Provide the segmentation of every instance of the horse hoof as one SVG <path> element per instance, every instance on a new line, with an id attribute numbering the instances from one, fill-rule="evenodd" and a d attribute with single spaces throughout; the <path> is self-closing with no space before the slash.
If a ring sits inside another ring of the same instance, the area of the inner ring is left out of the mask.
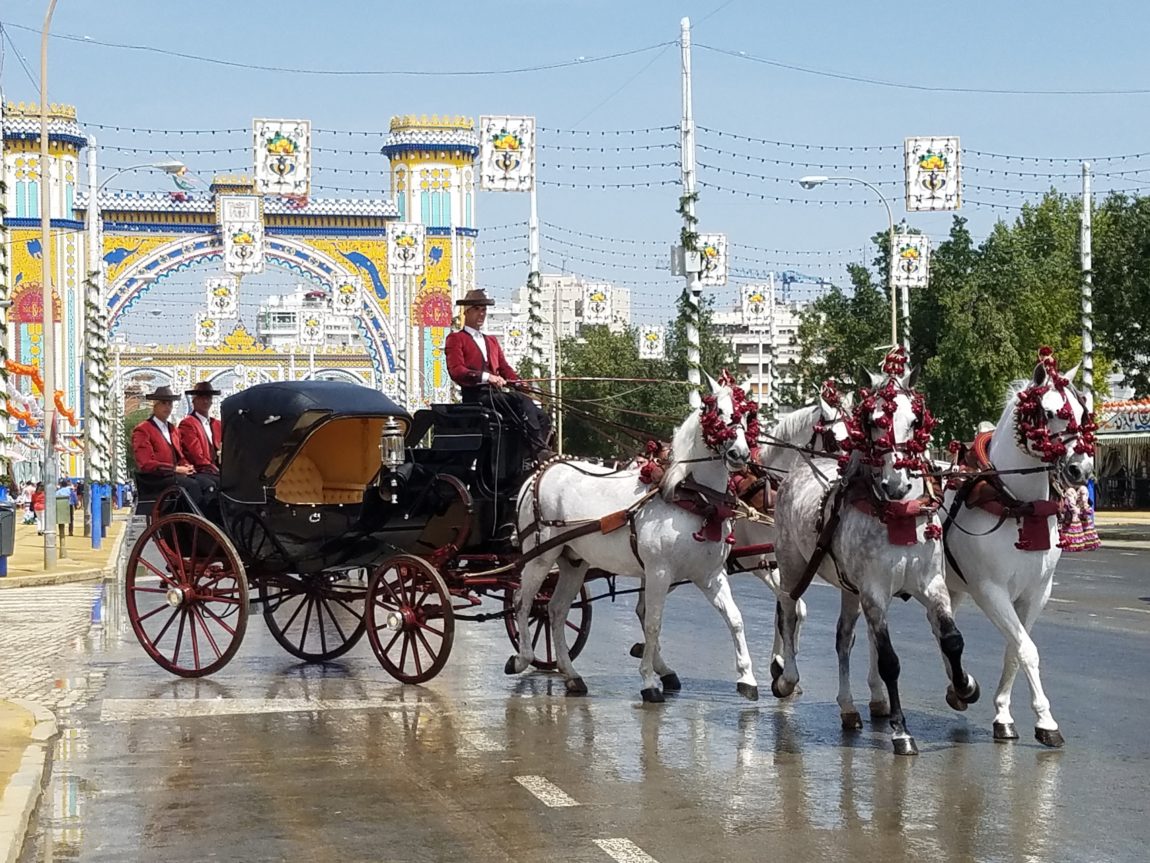
<path id="1" fill-rule="evenodd" d="M 580 676 L 567 680 L 565 684 L 567 696 L 582 696 L 587 695 L 588 691 L 587 687 L 584 681 Z"/>
<path id="2" fill-rule="evenodd" d="M 1063 746 L 1065 741 L 1062 735 L 1058 729 L 1048 730 L 1050 729 L 1035 728 L 1035 737 L 1038 742 L 1043 745 L 1052 748 L 1059 748 Z"/>
<path id="3" fill-rule="evenodd" d="M 973 676 L 968 676 L 972 687 L 965 693 L 960 694 L 959 697 L 968 705 L 977 703 L 981 693 L 979 685 Z"/>
<path id="4" fill-rule="evenodd" d="M 770 666 L 770 672 L 772 679 L 777 679 L 781 677 L 783 673 L 783 665 L 776 659 L 772 659 Z"/>
<path id="5" fill-rule="evenodd" d="M 874 720 L 886 718 L 890 717 L 890 708 L 885 702 L 871 701 L 868 706 L 871 719 Z"/>
<path id="6" fill-rule="evenodd" d="M 1014 723 L 1005 723 L 993 722 L 993 736 L 996 741 L 1003 742 L 1017 740 L 1019 737 Z"/>
<path id="7" fill-rule="evenodd" d="M 840 716 L 843 731 L 858 731 L 862 730 L 863 726 L 861 715 L 856 711 L 845 713 Z"/>
<path id="8" fill-rule="evenodd" d="M 953 710 L 961 712 L 965 711 L 969 707 L 967 703 L 957 695 L 953 687 L 948 687 L 945 698 L 946 702 Z"/>
<path id="9" fill-rule="evenodd" d="M 906 737 L 893 738 L 893 744 L 894 754 L 901 756 L 915 756 L 919 754 L 917 746 L 913 737 L 908 736 Z"/>
<path id="10" fill-rule="evenodd" d="M 771 687 L 772 694 L 779 699 L 784 699 L 791 695 L 794 690 L 794 686 L 788 683 L 781 677 L 772 680 Z"/>
<path id="11" fill-rule="evenodd" d="M 659 688 L 652 687 L 641 690 L 642 700 L 646 703 L 662 703 L 666 700 L 663 693 Z"/>
<path id="12" fill-rule="evenodd" d="M 517 655 L 512 655 L 507 661 L 504 667 L 504 673 L 507 675 L 514 675 L 520 672 L 517 666 Z"/>
<path id="13" fill-rule="evenodd" d="M 642 658 L 644 650 L 644 643 L 638 642 L 632 645 L 629 652 L 631 657 L 638 659 Z"/>
<path id="14" fill-rule="evenodd" d="M 757 685 L 753 685 L 740 682 L 741 683 L 737 683 L 737 690 L 739 694 L 752 701 L 757 701 L 759 698 L 759 693 Z"/>
<path id="15" fill-rule="evenodd" d="M 662 688 L 664 692 L 679 692 L 683 688 L 680 680 L 676 673 L 671 672 L 661 677 Z"/>

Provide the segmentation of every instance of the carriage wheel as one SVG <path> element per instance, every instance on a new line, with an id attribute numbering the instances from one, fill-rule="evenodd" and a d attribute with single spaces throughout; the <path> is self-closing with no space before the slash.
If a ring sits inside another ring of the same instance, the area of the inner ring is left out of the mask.
<path id="1" fill-rule="evenodd" d="M 157 519 L 142 532 L 129 557 L 125 582 L 127 613 L 138 640 L 154 661 L 169 672 L 185 677 L 207 676 L 227 664 L 238 649 L 247 624 L 248 592 L 243 567 L 233 546 L 219 528 L 200 516 L 179 513 Z"/>
<path id="2" fill-rule="evenodd" d="M 551 575 L 546 580 L 532 603 L 529 619 L 529 626 L 535 658 L 531 666 L 544 671 L 555 671 L 558 667 L 556 652 L 548 615 L 548 607 L 556 582 L 556 575 Z M 590 591 L 585 583 L 569 611 L 565 623 L 570 657 L 574 659 L 580 654 L 588 639 L 592 620 L 592 605 Z M 508 636 L 514 648 L 519 649 L 518 627 L 514 604 L 514 589 L 509 588 L 505 591 L 503 602 L 505 614 L 504 620 Z"/>
<path id="3" fill-rule="evenodd" d="M 177 503 L 183 496 L 183 491 L 177 484 L 162 489 L 155 500 L 152 507 L 147 516 L 147 524 L 151 524 L 168 514 L 174 512 Z"/>
<path id="4" fill-rule="evenodd" d="M 413 555 L 401 554 L 389 558 L 375 570 L 368 588 L 367 634 L 376 657 L 392 677 L 404 683 L 423 683 L 435 677 L 443 668 L 452 648 L 454 636 L 454 616 L 450 594 L 438 571 L 424 560 Z"/>
<path id="5" fill-rule="evenodd" d="M 264 618 L 273 637 L 289 653 L 308 662 L 324 662 L 340 657 L 354 647 L 364 633 L 364 609 L 367 593 L 366 585 L 361 581 L 351 579 L 347 572 L 306 575 L 298 577 L 288 575 L 269 576 L 258 579 L 260 598 L 264 605 Z"/>

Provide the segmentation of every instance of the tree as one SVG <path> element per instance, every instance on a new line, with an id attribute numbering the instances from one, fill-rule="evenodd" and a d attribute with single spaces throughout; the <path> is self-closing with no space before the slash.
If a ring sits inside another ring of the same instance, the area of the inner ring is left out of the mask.
<path id="1" fill-rule="evenodd" d="M 1138 393 L 1150 392 L 1150 198 L 1112 195 L 1097 208 L 1093 216 L 1093 255 L 1095 328 L 1098 348 L 1106 352 L 1123 371 Z"/>
<path id="2" fill-rule="evenodd" d="M 139 408 L 124 416 L 122 421 L 121 432 L 123 443 L 123 450 L 125 454 L 126 475 L 131 478 L 135 475 L 137 468 L 131 443 L 132 431 L 142 422 L 148 419 L 151 415 L 151 408 L 146 406 Z"/>

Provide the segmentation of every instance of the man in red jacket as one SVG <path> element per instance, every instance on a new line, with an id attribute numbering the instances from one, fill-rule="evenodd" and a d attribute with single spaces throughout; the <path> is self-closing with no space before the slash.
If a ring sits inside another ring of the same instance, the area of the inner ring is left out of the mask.
<path id="1" fill-rule="evenodd" d="M 185 395 L 191 396 L 193 411 L 180 422 L 178 429 L 181 446 L 187 460 L 192 464 L 197 474 L 219 475 L 219 463 L 220 449 L 222 445 L 222 429 L 220 421 L 210 417 L 210 413 L 213 397 L 220 395 L 220 391 L 214 389 L 208 381 L 201 381 L 189 390 L 185 391 Z"/>
<path id="2" fill-rule="evenodd" d="M 161 386 L 144 397 L 153 403 L 153 414 L 133 430 L 131 441 L 137 469 L 137 486 L 141 493 L 158 493 L 164 489 L 176 485 L 183 487 L 202 510 L 214 501 L 216 490 L 216 479 L 210 475 L 198 474 L 183 452 L 177 428 L 168 421 L 177 397 L 168 386 Z"/>
<path id="3" fill-rule="evenodd" d="M 524 432 L 538 459 L 550 457 L 549 441 L 551 430 L 550 417 L 525 394 L 511 389 L 520 378 L 507 361 L 497 339 L 481 332 L 489 308 L 495 302 L 479 289 L 469 291 L 456 305 L 463 307 L 464 327 L 448 335 L 445 346 L 449 375 L 461 389 L 463 403 L 488 405 L 513 418 Z"/>

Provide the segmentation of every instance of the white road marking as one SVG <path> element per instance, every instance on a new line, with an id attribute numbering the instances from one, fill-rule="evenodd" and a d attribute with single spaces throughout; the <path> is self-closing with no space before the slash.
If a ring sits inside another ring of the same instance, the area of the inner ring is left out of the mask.
<path id="1" fill-rule="evenodd" d="M 517 782 L 548 807 L 557 808 L 578 806 L 580 804 L 544 777 L 537 775 L 514 776 L 516 782 Z"/>
<path id="2" fill-rule="evenodd" d="M 466 732 L 462 735 L 472 747 L 480 751 L 491 752 L 501 751 L 505 748 L 500 742 L 486 732 L 478 731 Z"/>
<path id="3" fill-rule="evenodd" d="M 1135 552 L 1120 552 L 1121 557 L 1122 556 L 1137 556 L 1139 555 Z"/>
<path id="4" fill-rule="evenodd" d="M 152 719 L 301 712 L 315 712 L 339 710 L 365 710 L 402 711 L 406 709 L 414 709 L 414 705 L 392 704 L 376 700 L 280 698 L 272 699 L 241 698 L 195 699 L 189 698 L 176 700 L 142 699 L 104 699 L 101 710 L 101 720 L 113 722 Z"/>
<path id="5" fill-rule="evenodd" d="M 608 839 L 594 839 L 596 845 L 618 863 L 659 863 L 657 861 L 628 839 L 622 838 L 612 838 Z"/>
<path id="6" fill-rule="evenodd" d="M 1053 597 L 1049 599 L 1050 602 L 1068 604 L 1074 604 L 1073 600 L 1062 599 Z"/>
<path id="7" fill-rule="evenodd" d="M 1135 608 L 1129 607 L 1117 607 L 1116 610 L 1129 611 L 1146 614 L 1150 614 L 1150 609 Z"/>

